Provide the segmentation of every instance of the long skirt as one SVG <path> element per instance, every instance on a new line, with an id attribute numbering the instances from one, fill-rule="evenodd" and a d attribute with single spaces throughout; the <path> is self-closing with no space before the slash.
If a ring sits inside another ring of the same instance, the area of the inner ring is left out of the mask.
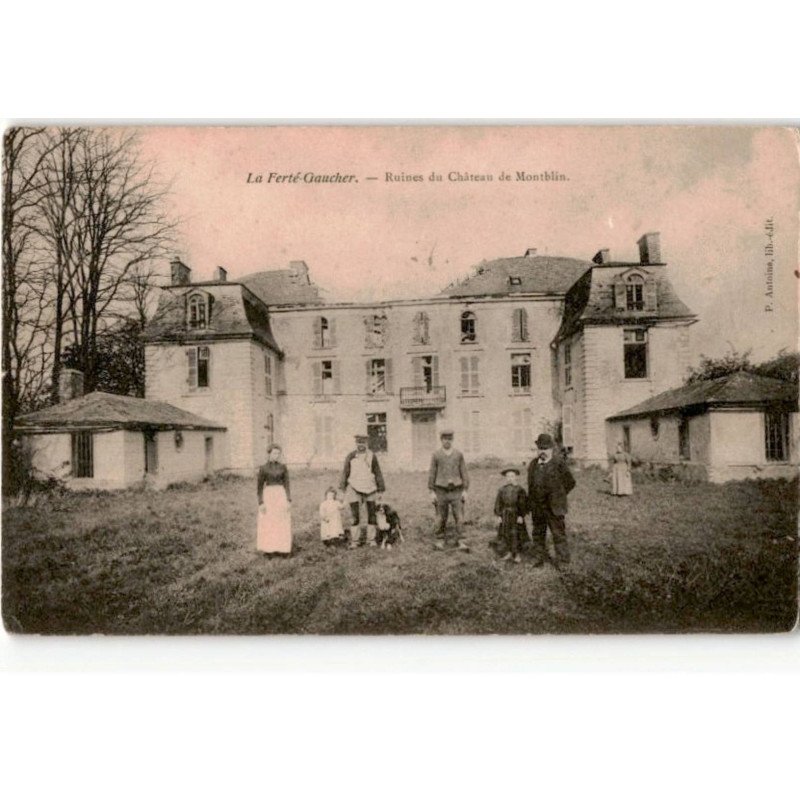
<path id="1" fill-rule="evenodd" d="M 262 493 L 262 503 L 265 509 L 265 513 L 258 512 L 257 529 L 257 549 L 262 552 L 269 553 L 290 553 L 292 548 L 291 518 L 289 505 L 285 489 L 282 485 L 266 485 Z"/>
<path id="2" fill-rule="evenodd" d="M 633 491 L 630 467 L 626 462 L 615 462 L 612 467 L 611 479 L 613 495 L 632 495 Z"/>

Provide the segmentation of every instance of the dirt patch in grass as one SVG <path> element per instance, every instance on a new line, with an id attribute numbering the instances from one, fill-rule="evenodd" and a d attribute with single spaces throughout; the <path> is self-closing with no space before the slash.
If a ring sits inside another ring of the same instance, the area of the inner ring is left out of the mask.
<path id="1" fill-rule="evenodd" d="M 574 561 L 567 571 L 498 562 L 487 545 L 494 535 L 492 503 L 500 479 L 495 469 L 473 468 L 473 486 L 467 506 L 469 554 L 432 550 L 434 519 L 422 472 L 389 474 L 387 498 L 402 514 L 406 543 L 389 552 L 366 548 L 354 552 L 324 549 L 319 539 L 316 511 L 324 490 L 337 476 L 323 471 L 293 474 L 293 529 L 297 553 L 289 560 L 268 560 L 255 551 L 256 488 L 251 480 L 227 479 L 174 487 L 165 492 L 133 491 L 113 494 L 61 495 L 41 500 L 32 508 L 9 508 L 3 513 L 3 620 L 11 631 L 44 633 L 312 633 L 329 634 L 630 632 L 653 631 L 783 631 L 793 628 L 797 615 L 797 483 L 784 481 L 744 482 L 719 486 L 659 481 L 638 477 L 633 498 L 612 498 L 605 476 L 598 469 L 578 472 L 567 521 Z"/>

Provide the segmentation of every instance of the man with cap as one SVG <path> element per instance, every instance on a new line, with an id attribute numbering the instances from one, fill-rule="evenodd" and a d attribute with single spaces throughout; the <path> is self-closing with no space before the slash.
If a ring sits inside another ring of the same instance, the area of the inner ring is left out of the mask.
<path id="1" fill-rule="evenodd" d="M 555 446 L 552 437 L 547 434 L 540 434 L 536 440 L 537 455 L 530 463 L 528 469 L 528 496 L 532 519 L 532 531 L 534 566 L 543 566 L 546 556 L 546 536 L 548 527 L 552 536 L 555 553 L 555 566 L 559 568 L 569 563 L 570 557 L 565 525 L 565 516 L 567 512 L 567 494 L 575 487 L 575 481 L 567 465 L 561 456 L 555 452 Z"/>
<path id="2" fill-rule="evenodd" d="M 428 487 L 439 516 L 439 524 L 436 534 L 438 540 L 435 545 L 436 549 L 443 550 L 446 545 L 446 530 L 448 515 L 448 509 L 452 509 L 456 536 L 456 544 L 459 550 L 468 552 L 469 548 L 463 538 L 463 506 L 469 486 L 469 478 L 463 453 L 453 447 L 454 432 L 446 428 L 440 433 L 441 447 L 433 453 L 429 473 Z"/>
<path id="3" fill-rule="evenodd" d="M 356 449 L 347 455 L 340 482 L 340 490 L 345 496 L 350 505 L 352 517 L 350 548 L 355 550 L 360 544 L 362 522 L 360 512 L 362 503 L 366 505 L 367 515 L 367 543 L 371 546 L 376 546 L 376 497 L 385 491 L 385 485 L 377 457 L 368 447 L 368 439 L 366 435 L 359 434 L 355 436 Z"/>

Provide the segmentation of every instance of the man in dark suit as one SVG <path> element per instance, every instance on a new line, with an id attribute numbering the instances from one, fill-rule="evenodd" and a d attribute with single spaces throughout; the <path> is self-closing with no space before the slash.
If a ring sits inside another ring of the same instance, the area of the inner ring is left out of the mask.
<path id="1" fill-rule="evenodd" d="M 540 434 L 535 442 L 539 454 L 530 463 L 528 469 L 528 495 L 532 519 L 532 530 L 534 566 L 542 566 L 546 558 L 546 534 L 549 527 L 552 536 L 555 553 L 555 566 L 559 568 L 569 563 L 570 555 L 565 526 L 565 516 L 567 512 L 567 494 L 575 487 L 575 480 L 561 455 L 556 453 L 553 438 L 547 434 Z"/>

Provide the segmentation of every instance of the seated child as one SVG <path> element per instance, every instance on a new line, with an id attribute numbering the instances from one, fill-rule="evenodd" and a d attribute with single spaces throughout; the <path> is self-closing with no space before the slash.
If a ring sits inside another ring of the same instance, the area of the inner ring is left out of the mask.
<path id="1" fill-rule="evenodd" d="M 517 483 L 520 473 L 520 469 L 512 465 L 503 468 L 502 472 L 504 483 L 499 490 L 495 501 L 494 512 L 498 522 L 498 543 L 506 551 L 503 560 L 509 560 L 513 558 L 514 563 L 520 563 L 521 559 L 520 551 L 522 542 L 527 538 L 527 532 L 524 525 L 524 517 L 527 512 L 528 505 L 526 492 Z"/>
<path id="2" fill-rule="evenodd" d="M 376 541 L 378 545 L 387 550 L 391 550 L 393 545 L 403 541 L 400 517 L 395 510 L 391 508 L 388 504 L 382 502 L 377 505 L 376 514 L 377 528 L 376 537 Z"/>
<path id="3" fill-rule="evenodd" d="M 331 486 L 325 491 L 325 498 L 319 506 L 320 522 L 320 533 L 322 542 L 327 546 L 344 543 L 344 534 L 341 516 L 341 510 L 343 503 L 337 499 L 337 493 L 335 488 Z"/>

